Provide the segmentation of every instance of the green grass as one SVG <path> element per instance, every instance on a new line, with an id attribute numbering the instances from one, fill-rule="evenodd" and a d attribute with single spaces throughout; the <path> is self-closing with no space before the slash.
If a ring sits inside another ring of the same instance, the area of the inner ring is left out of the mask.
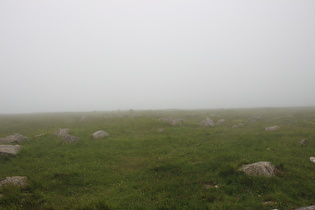
<path id="1" fill-rule="evenodd" d="M 18 156 L 9 158 L 0 157 L 0 179 L 9 176 L 28 176 L 30 184 L 25 190 L 11 186 L 1 190 L 0 209 L 270 209 L 274 208 L 287 209 L 315 204 L 315 164 L 309 161 L 309 157 L 315 156 L 315 117 L 315 108 L 304 108 L 235 109 L 231 110 L 203 110 L 143 111 L 35 114 L 19 115 L 0 115 L 0 137 L 18 133 L 29 137 Z M 276 177 L 269 178 L 248 176 L 237 170 L 240 165 L 259 161 L 270 161 L 280 169 Z M 59 128 L 69 128 L 72 135 L 79 136 L 81 140 L 71 144 L 64 143 L 52 133 Z M 212 119 L 217 120 L 222 118 L 226 120 L 222 125 L 210 128 L 200 127 L 197 123 L 211 114 L 216 114 Z M 172 126 L 159 121 L 159 117 L 173 117 L 183 119 L 183 124 Z M 101 140 L 94 140 L 90 134 L 101 129 L 106 130 L 111 136 Z M 254 123 L 246 122 L 251 115 L 260 115 L 262 119 Z M 266 132 L 264 127 L 278 125 L 282 128 L 276 131 Z M 303 138 L 309 138 L 309 144 L 303 147 L 296 142 Z M 243 127 L 231 128 L 231 126 L 240 122 L 245 123 Z M 164 132 L 157 132 L 158 128 L 164 128 Z M 44 133 L 42 137 L 37 138 L 33 136 Z M 85 120 L 81 120 L 82 116 L 87 116 Z"/>

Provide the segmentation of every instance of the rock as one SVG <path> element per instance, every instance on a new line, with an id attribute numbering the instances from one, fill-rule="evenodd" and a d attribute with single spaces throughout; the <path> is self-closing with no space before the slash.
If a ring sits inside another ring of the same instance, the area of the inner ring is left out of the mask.
<path id="1" fill-rule="evenodd" d="M 45 134 L 38 134 L 33 137 L 37 138 L 41 137 L 46 135 Z"/>
<path id="2" fill-rule="evenodd" d="M 20 143 L 28 139 L 28 138 L 20 134 L 16 133 L 15 134 L 5 137 L 0 138 L 0 143 Z"/>
<path id="3" fill-rule="evenodd" d="M 220 125 L 226 120 L 223 119 L 221 119 L 217 121 L 216 124 L 216 125 Z"/>
<path id="4" fill-rule="evenodd" d="M 65 128 L 63 129 L 59 129 L 54 132 L 54 134 L 60 137 L 67 135 L 69 135 L 69 129 Z"/>
<path id="5" fill-rule="evenodd" d="M 157 128 L 157 132 L 163 132 L 165 130 L 163 128 L 159 128 L 158 130 Z"/>
<path id="6" fill-rule="evenodd" d="M 80 140 L 80 138 L 75 136 L 69 135 L 65 135 L 61 137 L 63 138 L 62 139 L 66 142 L 70 143 Z"/>
<path id="7" fill-rule="evenodd" d="M 95 138 L 93 139 L 98 139 L 106 137 L 110 136 L 109 135 L 106 131 L 100 130 L 95 132 L 91 135 Z"/>
<path id="8" fill-rule="evenodd" d="M 315 205 L 310 205 L 312 206 L 305 207 L 301 207 L 294 209 L 297 210 L 315 210 Z"/>
<path id="9" fill-rule="evenodd" d="M 271 205 L 272 206 L 278 204 L 276 202 L 272 201 L 267 201 L 263 202 L 263 205 Z"/>
<path id="10" fill-rule="evenodd" d="M 214 182 L 207 182 L 203 184 L 205 185 L 204 186 L 206 189 L 217 188 L 219 187 L 218 184 L 217 184 Z"/>
<path id="11" fill-rule="evenodd" d="M 14 185 L 20 187 L 26 187 L 27 185 L 27 177 L 23 176 L 10 176 L 12 177 L 7 177 L 4 179 L 0 181 L 0 188 L 1 188 L 8 185 Z"/>
<path id="12" fill-rule="evenodd" d="M 160 118 L 159 120 L 167 123 L 171 125 L 178 125 L 176 124 L 181 123 L 184 121 L 181 119 L 167 118 Z"/>
<path id="13" fill-rule="evenodd" d="M 75 136 L 70 135 L 69 133 L 69 129 L 65 128 L 66 129 L 59 129 L 54 132 L 54 134 L 58 136 L 59 137 L 60 137 L 66 142 L 70 143 L 80 140 L 80 138 Z"/>
<path id="14" fill-rule="evenodd" d="M 203 120 L 198 124 L 201 126 L 206 127 L 210 127 L 215 126 L 215 124 L 213 120 L 208 117 L 205 117 L 207 118 Z"/>
<path id="15" fill-rule="evenodd" d="M 234 125 L 233 124 L 232 128 L 238 128 L 244 126 L 244 124 L 243 123 L 239 123 Z"/>
<path id="16" fill-rule="evenodd" d="M 21 146 L 19 145 L 0 145 L 0 154 L 9 155 L 17 155 L 17 154 L 21 148 Z"/>
<path id="17" fill-rule="evenodd" d="M 308 140 L 304 139 L 302 139 L 298 141 L 298 144 L 303 145 L 307 145 L 308 144 Z"/>
<path id="18" fill-rule="evenodd" d="M 261 116 L 254 115 L 252 116 L 247 120 L 250 122 L 256 122 L 256 121 L 261 119 Z"/>
<path id="19" fill-rule="evenodd" d="M 270 127 L 265 127 L 265 130 L 268 131 L 274 131 L 280 129 L 280 127 L 278 126 L 274 126 Z"/>
<path id="20" fill-rule="evenodd" d="M 250 175 L 256 176 L 259 175 L 263 176 L 270 177 L 274 176 L 276 172 L 276 168 L 272 163 L 264 161 L 260 161 L 262 162 L 258 162 L 241 166 L 239 169 L 239 170 L 244 172 L 245 174 Z"/>
<path id="21" fill-rule="evenodd" d="M 310 157 L 310 161 L 314 163 L 315 163 L 315 157 Z"/>

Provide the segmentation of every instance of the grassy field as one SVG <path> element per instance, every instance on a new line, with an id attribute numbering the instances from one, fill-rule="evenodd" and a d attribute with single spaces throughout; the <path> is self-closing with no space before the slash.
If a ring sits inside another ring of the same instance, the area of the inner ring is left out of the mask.
<path id="1" fill-rule="evenodd" d="M 30 138 L 20 145 L 24 146 L 17 157 L 0 157 L 0 179 L 10 176 L 27 176 L 30 184 L 25 190 L 12 186 L 1 189 L 0 209 L 275 209 L 288 209 L 315 204 L 315 164 L 308 159 L 315 154 L 315 108 L 287 108 L 210 110 L 126 111 L 104 112 L 9 115 L 0 115 L 0 138 L 17 132 Z M 277 176 L 270 178 L 249 176 L 237 170 L 241 165 L 258 161 L 270 161 L 279 169 Z M 63 141 L 52 133 L 59 128 L 69 128 L 72 135 L 81 137 L 79 141 L 70 144 Z M 209 116 L 214 120 L 225 119 L 223 124 L 213 127 L 201 127 L 197 123 Z M 171 117 L 183 119 L 183 123 L 173 126 L 158 120 L 164 117 Z M 98 130 L 106 130 L 110 136 L 100 140 L 93 139 L 91 134 Z M 265 131 L 265 127 L 279 125 L 279 131 Z M 252 115 L 258 115 L 262 118 L 255 122 L 247 122 Z M 308 145 L 299 145 L 298 140 L 308 138 Z M 230 128 L 237 123 L 245 123 L 242 127 Z M 35 139 L 36 134 L 46 134 Z M 161 133 L 160 128 L 164 129 Z"/>

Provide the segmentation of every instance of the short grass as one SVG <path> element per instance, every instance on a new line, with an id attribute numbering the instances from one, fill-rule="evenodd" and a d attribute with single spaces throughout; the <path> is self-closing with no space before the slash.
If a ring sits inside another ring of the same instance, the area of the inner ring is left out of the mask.
<path id="1" fill-rule="evenodd" d="M 315 108 L 287 108 L 212 110 L 129 111 L 78 113 L 63 113 L 16 115 L 0 115 L 0 137 L 18 133 L 29 137 L 17 157 L 0 157 L 0 179 L 9 176 L 28 176 L 30 184 L 25 190 L 10 186 L 1 190 L 0 209 L 274 209 L 287 209 L 315 204 L 315 165 L 308 158 L 315 155 Z M 269 161 L 278 167 L 279 171 L 276 177 L 270 178 L 248 176 L 237 170 L 240 165 L 259 161 Z M 59 128 L 69 128 L 72 135 L 79 136 L 81 140 L 71 144 L 64 143 L 52 133 Z M 222 125 L 214 127 L 200 127 L 197 123 L 208 116 L 215 120 L 226 119 Z M 172 126 L 158 120 L 161 117 L 171 117 L 183 119 L 183 124 Z M 108 131 L 110 137 L 100 140 L 94 140 L 90 135 L 100 129 Z M 263 117 L 256 122 L 250 123 L 246 121 L 252 114 Z M 263 127 L 279 125 L 281 130 L 266 132 Z M 309 143 L 304 146 L 298 144 L 299 139 L 307 138 Z M 231 128 L 231 126 L 240 122 L 245 123 L 243 127 Z M 41 133 L 46 135 L 36 138 L 34 136 Z M 158 132 L 158 128 L 164 128 L 163 132 Z"/>

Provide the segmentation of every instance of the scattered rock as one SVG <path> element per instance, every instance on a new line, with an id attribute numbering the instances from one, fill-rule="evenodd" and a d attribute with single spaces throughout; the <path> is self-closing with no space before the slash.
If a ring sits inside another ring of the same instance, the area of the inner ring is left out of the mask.
<path id="1" fill-rule="evenodd" d="M 35 135 L 35 138 L 38 138 L 44 136 L 46 134 L 39 134 Z"/>
<path id="2" fill-rule="evenodd" d="M 265 127 L 265 130 L 268 131 L 274 131 L 280 129 L 280 127 L 278 126 L 274 126 L 270 127 Z"/>
<path id="3" fill-rule="evenodd" d="M 223 119 L 221 119 L 217 121 L 216 124 L 216 125 L 220 125 L 226 120 Z"/>
<path id="4" fill-rule="evenodd" d="M 308 144 L 308 140 L 304 139 L 302 139 L 298 141 L 298 144 L 303 145 L 307 145 Z"/>
<path id="5" fill-rule="evenodd" d="M 93 139 L 98 139 L 106 137 L 110 136 L 109 135 L 106 131 L 100 130 L 95 132 L 91 135 L 95 138 Z"/>
<path id="6" fill-rule="evenodd" d="M 314 163 L 315 163 L 315 157 L 310 157 L 310 161 Z"/>
<path id="7" fill-rule="evenodd" d="M 67 142 L 70 143 L 80 140 L 80 138 L 75 136 L 69 135 L 65 135 L 61 137 L 63 138 L 62 139 Z"/>
<path id="8" fill-rule="evenodd" d="M 312 206 L 305 207 L 301 207 L 294 209 L 297 210 L 315 210 L 315 205 L 310 205 Z"/>
<path id="9" fill-rule="evenodd" d="M 215 124 L 213 120 L 211 118 L 207 117 L 205 118 L 207 119 L 202 120 L 199 124 L 200 126 L 207 127 L 211 127 L 215 126 Z"/>
<path id="10" fill-rule="evenodd" d="M 252 116 L 247 120 L 250 122 L 256 122 L 256 121 L 261 119 L 261 116 L 254 115 Z"/>
<path id="11" fill-rule="evenodd" d="M 26 187 L 27 185 L 27 177 L 23 176 L 10 176 L 12 177 L 7 177 L 4 179 L 0 181 L 0 188 L 1 188 L 8 185 L 14 185 L 20 187 Z"/>
<path id="12" fill-rule="evenodd" d="M 167 123 L 171 125 L 177 125 L 179 123 L 183 123 L 183 120 L 181 119 L 167 118 L 160 118 L 159 120 Z"/>
<path id="13" fill-rule="evenodd" d="M 63 129 L 59 129 L 54 132 L 54 134 L 60 137 L 67 135 L 69 135 L 69 131 L 70 133 L 69 129 L 65 128 Z"/>
<path id="14" fill-rule="evenodd" d="M 5 137 L 0 138 L 0 143 L 20 143 L 28 139 L 28 138 L 20 134 L 16 133 L 15 134 Z"/>
<path id="15" fill-rule="evenodd" d="M 239 123 L 234 125 L 233 124 L 232 128 L 238 128 L 244 126 L 244 124 L 243 123 Z"/>
<path id="16" fill-rule="evenodd" d="M 209 182 L 205 183 L 204 182 L 204 187 L 207 189 L 216 188 L 220 187 L 214 182 L 207 183 Z"/>
<path id="17" fill-rule="evenodd" d="M 58 136 L 59 137 L 60 137 L 66 142 L 70 143 L 80 140 L 80 138 L 75 136 L 70 135 L 69 133 L 69 129 L 65 128 L 66 129 L 59 129 L 54 132 L 54 134 Z"/>
<path id="18" fill-rule="evenodd" d="M 258 162 L 241 166 L 239 169 L 239 170 L 244 172 L 245 174 L 250 175 L 256 176 L 259 175 L 269 177 L 274 176 L 276 172 L 276 168 L 272 163 L 264 161 L 260 161 L 262 162 Z"/>
<path id="19" fill-rule="evenodd" d="M 0 154 L 9 155 L 17 155 L 17 154 L 21 148 L 21 146 L 19 145 L 0 145 Z"/>
<path id="20" fill-rule="evenodd" d="M 262 205 L 276 205 L 277 203 L 273 201 L 266 201 L 262 203 L 264 204 Z"/>

